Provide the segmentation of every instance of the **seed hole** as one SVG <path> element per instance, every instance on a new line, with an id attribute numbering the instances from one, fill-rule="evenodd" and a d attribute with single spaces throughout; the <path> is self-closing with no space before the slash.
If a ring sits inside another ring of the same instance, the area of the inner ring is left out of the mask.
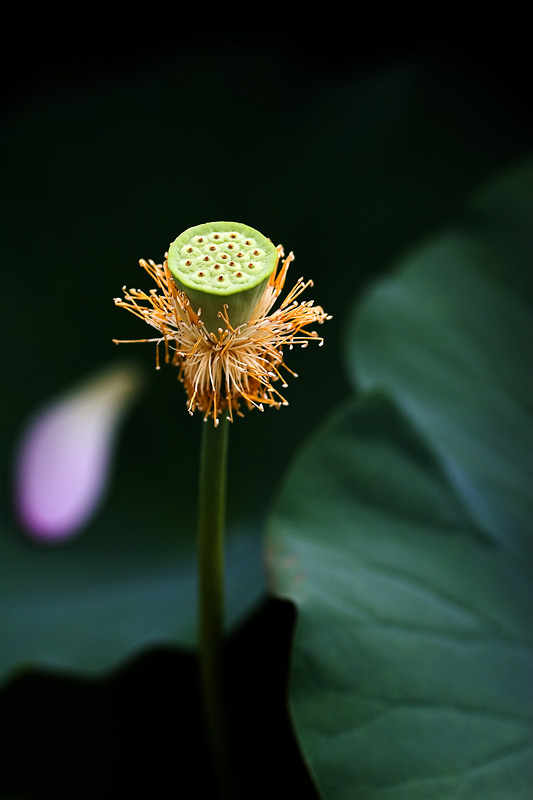
<path id="1" fill-rule="evenodd" d="M 190 260 L 186 260 L 185 263 L 186 266 L 191 266 L 191 262 L 192 263 Z"/>
<path id="2" fill-rule="evenodd" d="M 234 247 L 235 246 L 231 243 L 229 243 L 228 246 L 229 249 L 233 249 Z"/>
<path id="3" fill-rule="evenodd" d="M 229 264 L 229 266 L 235 266 L 235 262 L 234 261 L 230 261 Z"/>
<path id="4" fill-rule="evenodd" d="M 210 260 L 209 256 L 205 256 L 203 260 L 206 262 L 208 262 Z"/>
<path id="5" fill-rule="evenodd" d="M 215 251 L 216 249 L 217 248 L 213 245 L 212 245 L 209 247 L 210 251 Z"/>
<path id="6" fill-rule="evenodd" d="M 258 250 L 254 250 L 253 253 L 256 257 L 257 256 L 259 255 L 259 251 Z"/>
<path id="7" fill-rule="evenodd" d="M 187 250 L 188 253 L 192 253 L 193 252 L 193 248 L 191 247 L 190 246 Z"/>
<path id="8" fill-rule="evenodd" d="M 217 240 L 220 239 L 220 235 L 218 234 L 214 234 L 213 238 Z"/>
<path id="9" fill-rule="evenodd" d="M 236 238 L 236 234 L 235 233 L 231 233 L 230 236 L 230 238 L 234 239 Z"/>
<path id="10" fill-rule="evenodd" d="M 198 274 L 198 277 L 204 277 L 205 273 L 202 271 L 201 270 Z"/>
<path id="11" fill-rule="evenodd" d="M 243 273 L 241 272 L 237 272 L 236 275 L 236 277 L 242 277 Z"/>
<path id="12" fill-rule="evenodd" d="M 251 241 L 250 240 L 246 240 L 245 243 L 248 247 L 249 246 L 251 245 Z"/>
<path id="13" fill-rule="evenodd" d="M 223 282 L 224 280 L 224 276 L 222 275 L 220 275 L 217 280 L 220 282 Z"/>
<path id="14" fill-rule="evenodd" d="M 249 268 L 252 269 L 256 266 L 254 264 L 250 262 L 248 265 Z"/>
<path id="15" fill-rule="evenodd" d="M 221 266 L 220 264 L 215 264 L 214 267 L 215 270 L 219 270 Z"/>
<path id="16" fill-rule="evenodd" d="M 199 243 L 203 243 L 204 240 L 203 237 L 199 237 L 198 240 Z"/>
<path id="17" fill-rule="evenodd" d="M 237 255 L 237 257 L 241 258 L 243 257 L 243 253 L 241 252 L 240 251 Z"/>
<path id="18" fill-rule="evenodd" d="M 223 260 L 227 259 L 228 255 L 227 257 L 227 254 L 222 254 L 221 257 L 221 259 L 225 259 Z"/>

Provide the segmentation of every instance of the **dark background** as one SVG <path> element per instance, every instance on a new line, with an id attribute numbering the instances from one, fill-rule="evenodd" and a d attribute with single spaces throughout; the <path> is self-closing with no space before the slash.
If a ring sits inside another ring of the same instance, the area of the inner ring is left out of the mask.
<path id="1" fill-rule="evenodd" d="M 137 322 L 114 308 L 111 301 L 123 284 L 139 284 L 138 258 L 161 259 L 170 241 L 188 226 L 212 219 L 235 219 L 250 224 L 297 253 L 292 273 L 315 279 L 312 297 L 333 315 L 322 351 L 295 354 L 291 364 L 302 376 L 289 387 L 290 407 L 276 415 L 274 429 L 265 415 L 253 414 L 232 432 L 232 453 L 246 453 L 252 440 L 255 475 L 235 462 L 229 505 L 250 506 L 260 519 L 271 502 L 284 469 L 300 443 L 349 392 L 341 358 L 345 314 L 371 280 L 392 267 L 396 259 L 433 232 L 456 222 L 473 190 L 532 152 L 529 52 L 511 37 L 479 38 L 457 32 L 444 35 L 431 22 L 425 32 L 362 30 L 341 20 L 336 28 L 287 35 L 262 33 L 242 19 L 219 32 L 192 33 L 183 20 L 177 28 L 141 19 L 134 32 L 110 30 L 104 22 L 84 18 L 56 27 L 28 12 L 9 29 L 4 52 L 3 131 L 3 273 L 2 352 L 6 385 L 2 408 L 2 463 L 5 506 L 9 506 L 10 458 L 22 420 L 41 401 L 117 355 L 109 340 L 140 336 Z M 211 791 L 196 692 L 194 656 L 169 649 L 143 654 L 112 675 L 93 682 L 30 672 L 13 681 L 0 696 L 2 725 L 0 797 L 45 798 L 178 796 Z M 228 659 L 243 797 L 270 797 L 283 780 L 289 796 L 314 797 L 297 756 L 283 704 L 292 618 L 290 605 L 269 599 L 231 638 Z M 184 424 L 184 398 L 171 373 L 162 370 L 154 379 L 124 438 L 118 472 L 115 503 L 143 489 L 150 498 L 175 463 L 178 440 L 180 452 L 196 453 L 199 423 Z M 195 469 L 181 478 L 184 492 L 194 493 Z M 145 456 L 153 466 L 142 478 L 132 472 Z M 149 347 L 135 356 L 151 370 L 154 354 Z M 153 426 L 165 433 L 154 445 Z"/>

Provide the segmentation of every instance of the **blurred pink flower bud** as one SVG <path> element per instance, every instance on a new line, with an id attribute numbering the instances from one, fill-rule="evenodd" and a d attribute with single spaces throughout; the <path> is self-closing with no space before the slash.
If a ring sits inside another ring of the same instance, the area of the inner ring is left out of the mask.
<path id="1" fill-rule="evenodd" d="M 52 543 L 62 541 L 78 533 L 99 507 L 107 486 L 117 432 L 124 415 L 139 392 L 141 381 L 139 371 L 131 365 L 118 364 L 103 370 L 38 411 L 23 433 L 16 455 L 15 486 L 15 502 L 17 517 L 31 538 L 38 541 Z"/>

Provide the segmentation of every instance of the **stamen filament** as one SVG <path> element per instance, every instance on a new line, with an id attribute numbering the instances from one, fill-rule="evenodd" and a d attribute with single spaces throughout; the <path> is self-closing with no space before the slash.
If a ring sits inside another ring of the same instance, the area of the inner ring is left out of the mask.
<path id="1" fill-rule="evenodd" d="M 184 383 L 188 396 L 187 410 L 192 414 L 198 409 L 207 418 L 212 417 L 216 426 L 225 411 L 229 420 L 233 420 L 235 414 L 242 416 L 241 405 L 263 409 L 265 405 L 277 407 L 288 402 L 272 384 L 279 381 L 284 389 L 287 385 L 281 374 L 282 367 L 296 378 L 296 374 L 283 361 L 283 348 L 306 347 L 311 339 L 322 345 L 323 339 L 307 326 L 330 319 L 320 306 L 314 306 L 313 301 L 297 302 L 300 295 L 314 283 L 300 278 L 274 312 L 273 307 L 283 289 L 289 265 L 295 259 L 292 252 L 285 258 L 281 245 L 277 250 L 282 261 L 270 276 L 265 290 L 248 322 L 235 327 L 230 324 L 228 303 L 218 315 L 221 321 L 218 334 L 207 330 L 201 319 L 201 310 L 194 312 L 187 296 L 176 286 L 167 266 L 144 260 L 139 262 L 157 285 L 147 293 L 137 289 L 124 290 L 124 299 L 116 298 L 115 303 L 141 318 L 161 333 L 160 337 L 133 341 L 156 343 L 156 369 L 160 366 L 159 346 L 164 343 L 166 363 L 171 363 L 179 368 L 178 378 Z M 119 344 L 125 340 L 113 340 Z"/>

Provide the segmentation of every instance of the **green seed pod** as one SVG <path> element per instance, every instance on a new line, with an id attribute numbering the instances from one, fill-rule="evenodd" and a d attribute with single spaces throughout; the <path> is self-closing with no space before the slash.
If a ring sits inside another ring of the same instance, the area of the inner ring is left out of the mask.
<path id="1" fill-rule="evenodd" d="M 183 232 L 169 247 L 167 261 L 169 269 L 179 289 L 185 292 L 195 312 L 201 307 L 201 318 L 208 331 L 216 332 L 224 323 L 219 314 L 227 304 L 230 324 L 234 328 L 249 320 L 266 287 L 270 276 L 277 265 L 278 253 L 272 242 L 255 229 L 241 223 L 221 221 L 194 226 Z"/>

